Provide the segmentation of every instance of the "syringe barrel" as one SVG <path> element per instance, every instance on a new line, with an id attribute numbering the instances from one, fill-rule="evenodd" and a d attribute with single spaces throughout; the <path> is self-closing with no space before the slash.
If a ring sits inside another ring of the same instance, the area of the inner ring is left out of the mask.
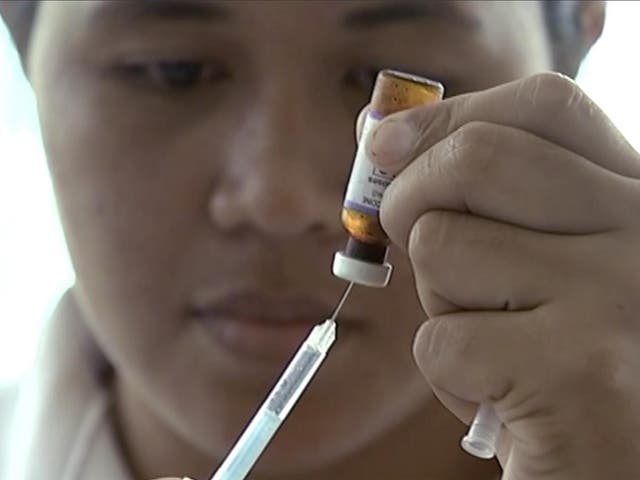
<path id="1" fill-rule="evenodd" d="M 282 423 L 282 419 L 272 412 L 269 411 L 263 406 L 254 417 L 220 467 L 211 478 L 211 480 L 242 480 L 247 476 L 259 457 L 266 447 Z"/>
<path id="2" fill-rule="evenodd" d="M 262 405 L 242 434 L 220 467 L 211 478 L 211 480 L 243 480 L 248 474 L 287 416 L 321 365 L 329 349 L 335 340 L 336 323 L 332 320 L 327 320 L 321 324 L 314 327 L 309 335 L 296 353 Z"/>
<path id="3" fill-rule="evenodd" d="M 297 352 L 272 390 L 265 403 L 268 409 L 283 419 L 287 416 L 322 363 L 329 348 L 335 339 L 335 321 L 328 321 L 315 327 Z"/>

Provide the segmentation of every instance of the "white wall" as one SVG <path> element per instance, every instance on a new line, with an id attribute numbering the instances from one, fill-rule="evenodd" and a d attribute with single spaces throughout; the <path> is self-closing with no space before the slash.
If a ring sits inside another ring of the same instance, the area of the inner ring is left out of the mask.
<path id="1" fill-rule="evenodd" d="M 47 318 L 60 294 L 73 282 L 73 275 L 57 218 L 57 214 L 42 149 L 32 93 L 22 73 L 17 55 L 10 43 L 8 33 L 0 21 L 0 386 L 19 377 L 31 363 L 36 352 L 38 335 L 43 320 Z"/>
<path id="2" fill-rule="evenodd" d="M 0 24 L 0 385 L 16 379 L 32 362 L 36 349 L 38 333 L 43 322 L 48 316 L 57 298 L 73 281 L 73 275 L 63 243 L 39 137 L 33 98 L 20 70 L 17 57 L 11 46 L 4 26 Z M 636 51 L 640 41 L 640 2 L 610 2 L 604 35 L 583 66 L 579 81 L 588 94 L 597 101 L 636 147 L 640 149 L 640 131 L 637 118 L 640 110 L 640 68 Z"/>

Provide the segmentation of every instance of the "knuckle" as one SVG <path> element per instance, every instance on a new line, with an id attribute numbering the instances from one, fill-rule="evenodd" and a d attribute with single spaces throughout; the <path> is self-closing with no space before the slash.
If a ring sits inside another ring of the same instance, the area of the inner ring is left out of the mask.
<path id="1" fill-rule="evenodd" d="M 408 243 L 408 253 L 414 268 L 420 269 L 422 275 L 424 275 L 428 278 L 438 271 L 438 269 L 446 260 L 446 250 L 453 239 L 451 233 L 450 216 L 442 211 L 431 211 L 424 214 L 416 221 L 411 230 Z"/>
<path id="2" fill-rule="evenodd" d="M 545 111 L 552 112 L 556 112 L 572 109 L 583 102 L 584 93 L 573 80 L 559 73 L 546 72 L 535 75 L 524 80 L 518 92 L 518 98 L 525 101 L 525 103 Z"/>
<path id="3" fill-rule="evenodd" d="M 442 131 L 446 132 L 456 131 L 460 116 L 460 112 L 463 111 L 467 103 L 466 97 L 460 97 L 458 102 L 454 102 L 449 108 L 442 109 L 442 111 L 439 115 L 438 122 L 444 127 Z"/>
<path id="4" fill-rule="evenodd" d="M 457 366 L 467 363 L 470 359 L 475 357 L 477 350 L 472 337 L 468 335 L 458 322 L 442 318 L 435 318 L 429 320 L 422 325 L 417 334 L 413 346 L 414 357 L 420 369 L 431 385 L 445 389 L 452 384 L 452 371 L 455 371 Z"/>
<path id="5" fill-rule="evenodd" d="M 383 200 L 380 205 L 379 215 L 380 223 L 384 231 L 387 235 L 391 237 L 393 235 L 394 225 L 393 221 L 394 217 L 392 205 L 393 191 L 393 184 L 392 182 L 384 193 Z"/>
<path id="6" fill-rule="evenodd" d="M 456 132 L 459 143 L 466 145 L 474 145 L 480 143 L 484 143 L 493 137 L 493 126 L 489 123 L 481 121 L 470 121 L 459 128 Z"/>
<path id="7" fill-rule="evenodd" d="M 443 347 L 448 337 L 448 327 L 447 322 L 438 319 L 434 319 L 426 322 L 421 326 L 416 335 L 413 345 L 413 353 L 415 361 L 424 375 L 435 385 L 440 384 L 442 379 L 438 378 L 443 376 L 442 371 L 442 360 Z"/>
<path id="8" fill-rule="evenodd" d="M 500 158 L 498 151 L 500 140 L 498 131 L 495 126 L 485 122 L 473 121 L 464 125 L 451 135 L 447 147 L 447 151 L 455 181 L 463 187 L 470 183 L 476 183 L 484 178 L 491 178 L 493 170 L 496 165 L 496 159 Z"/>
<path id="9" fill-rule="evenodd" d="M 427 369 L 429 362 L 425 361 L 429 355 L 430 342 L 429 340 L 431 335 L 429 331 L 431 327 L 428 322 L 424 322 L 419 328 L 415 336 L 412 347 L 412 354 L 419 368 L 423 371 Z"/>
<path id="10" fill-rule="evenodd" d="M 388 186 L 384 193 L 382 201 L 380 205 L 379 215 L 380 223 L 385 233 L 395 242 L 401 245 L 405 243 L 399 239 L 407 238 L 402 236 L 408 233 L 403 231 L 404 220 L 404 216 L 397 213 L 404 210 L 403 206 L 405 203 L 405 185 L 403 179 L 398 177 Z"/>
<path id="11" fill-rule="evenodd" d="M 492 251 L 503 251 L 506 249 L 515 247 L 519 249 L 524 245 L 520 241 L 519 232 L 514 228 L 507 227 L 496 223 L 493 228 L 489 228 L 475 236 L 468 236 L 468 243 L 467 248 L 471 248 L 478 247 L 479 251 L 487 250 Z"/>
<path id="12" fill-rule="evenodd" d="M 435 117 L 431 114 L 423 115 L 424 107 L 430 111 L 434 108 L 430 105 L 409 110 L 406 114 L 415 127 L 418 133 L 422 138 L 437 139 L 445 137 L 449 132 L 453 132 L 459 127 L 459 123 L 462 116 L 461 113 L 467 109 L 468 101 L 468 96 L 464 95 L 456 96 L 456 102 L 450 102 L 446 101 L 446 108 L 439 108 Z"/>
<path id="13" fill-rule="evenodd" d="M 637 292 L 637 286 L 640 285 L 640 275 L 637 271 L 638 265 L 634 262 L 629 262 L 628 266 L 621 265 L 619 272 L 627 267 L 629 274 L 618 278 L 614 278 L 615 273 L 609 277 L 608 288 L 617 288 L 617 291 L 609 293 L 606 300 L 603 299 L 603 317 L 607 319 L 607 325 L 608 331 L 623 337 L 630 337 L 637 338 L 640 333 L 640 323 L 636 313 L 640 307 L 640 303 L 636 300 Z M 599 294 L 603 297 L 602 289 Z M 627 258 L 633 258 L 630 254 Z"/>
<path id="14" fill-rule="evenodd" d="M 593 346 L 585 355 L 585 359 L 584 370 L 580 376 L 584 380 L 586 385 L 593 385 L 596 389 L 598 386 L 607 390 L 617 390 L 626 370 L 625 364 L 622 360 L 622 357 L 619 346 L 619 342 L 616 341 L 612 342 L 603 342 Z"/>
<path id="15" fill-rule="evenodd" d="M 624 346 L 625 340 L 618 334 L 609 334 L 583 349 L 581 355 L 561 356 L 565 360 L 557 364 L 563 364 L 562 374 L 556 377 L 559 389 L 574 392 L 588 392 L 592 394 L 617 395 L 629 385 L 634 382 L 636 368 L 631 362 L 624 360 L 629 357 L 624 352 L 629 349 Z"/>

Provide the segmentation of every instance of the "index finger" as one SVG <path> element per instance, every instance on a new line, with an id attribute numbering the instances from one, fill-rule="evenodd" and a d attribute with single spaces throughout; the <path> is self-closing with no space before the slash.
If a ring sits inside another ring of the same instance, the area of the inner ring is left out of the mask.
<path id="1" fill-rule="evenodd" d="M 560 74 L 552 73 L 542 73 L 483 91 L 453 97 L 440 102 L 418 107 L 391 115 L 378 125 L 372 133 L 367 146 L 371 160 L 390 173 L 396 174 L 415 158 L 464 125 L 471 122 L 482 121 L 524 130 L 573 152 L 617 174 L 640 179 L 640 163 L 638 154 L 599 107 L 587 96 L 573 80 Z M 384 145 L 398 140 L 391 134 L 379 134 L 396 121 L 405 123 L 413 133 L 413 139 L 407 142 L 412 147 L 401 155 L 398 149 Z"/>

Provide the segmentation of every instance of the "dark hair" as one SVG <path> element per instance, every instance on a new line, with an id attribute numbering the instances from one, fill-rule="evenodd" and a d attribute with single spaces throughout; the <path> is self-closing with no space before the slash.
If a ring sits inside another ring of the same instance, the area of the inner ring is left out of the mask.
<path id="1" fill-rule="evenodd" d="M 554 65 L 556 70 L 571 76 L 575 76 L 584 53 L 581 47 L 581 34 L 576 7 L 580 0 L 543 0 L 542 5 L 553 54 Z M 9 28 L 21 57 L 26 58 L 32 26 L 36 16 L 39 0 L 0 0 L 0 12 Z"/>
<path id="2" fill-rule="evenodd" d="M 556 70 L 572 77 L 576 75 L 584 56 L 588 52 L 584 45 L 579 18 L 577 4 L 582 0 L 543 0 L 542 4 L 553 57 L 554 66 Z"/>
<path id="3" fill-rule="evenodd" d="M 0 3 L 0 13 L 9 29 L 19 53 L 23 59 L 25 58 L 30 38 L 32 26 L 34 22 L 37 11 L 39 0 L 2 0 Z"/>

